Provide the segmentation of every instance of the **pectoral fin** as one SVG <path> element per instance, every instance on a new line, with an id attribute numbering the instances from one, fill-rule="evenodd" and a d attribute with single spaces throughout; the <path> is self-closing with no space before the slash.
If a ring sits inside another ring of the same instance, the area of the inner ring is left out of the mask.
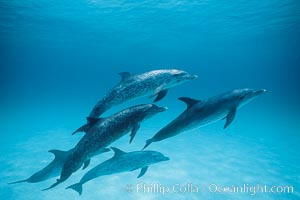
<path id="1" fill-rule="evenodd" d="M 130 140 L 129 142 L 130 144 L 133 140 L 136 134 L 140 127 L 140 124 L 138 123 L 134 125 L 131 132 L 130 136 Z"/>
<path id="2" fill-rule="evenodd" d="M 167 93 L 167 89 L 164 89 L 165 84 L 164 86 L 164 84 L 156 88 L 152 95 L 149 97 L 151 98 L 155 96 L 156 96 L 155 100 L 153 101 L 156 102 L 162 99 Z"/>
<path id="3" fill-rule="evenodd" d="M 154 101 L 155 102 L 156 102 L 164 98 L 166 95 L 168 91 L 169 90 L 165 89 L 161 91 L 157 94 L 157 96 Z"/>
<path id="4" fill-rule="evenodd" d="M 85 161 L 82 169 L 83 170 L 89 166 L 91 160 L 89 159 Z"/>
<path id="5" fill-rule="evenodd" d="M 141 177 L 147 172 L 148 166 L 144 167 L 143 167 L 140 172 L 140 173 L 137 178 L 140 178 Z"/>
<path id="6" fill-rule="evenodd" d="M 232 122 L 233 121 L 236 114 L 236 108 L 234 108 L 230 110 L 226 118 L 226 122 L 224 126 L 224 129 L 228 127 Z"/>

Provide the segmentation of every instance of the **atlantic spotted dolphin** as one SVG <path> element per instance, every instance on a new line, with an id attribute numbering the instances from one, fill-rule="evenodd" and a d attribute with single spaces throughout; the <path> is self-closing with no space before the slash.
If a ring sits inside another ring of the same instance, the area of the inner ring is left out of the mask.
<path id="1" fill-rule="evenodd" d="M 139 169 L 141 170 L 137 178 L 141 177 L 147 172 L 148 166 L 156 163 L 169 160 L 169 158 L 164 156 L 162 153 L 155 151 L 136 151 L 127 153 L 117 148 L 112 147 L 112 149 L 115 153 L 113 157 L 103 162 L 92 169 L 85 174 L 78 183 L 71 185 L 65 189 L 72 189 L 76 191 L 81 195 L 82 193 L 82 185 L 86 183 L 91 180 L 101 176 L 108 175 L 125 172 L 132 171 Z"/>
<path id="2" fill-rule="evenodd" d="M 235 117 L 237 109 L 246 104 L 260 95 L 266 91 L 265 89 L 255 91 L 251 89 L 238 89 L 204 100 L 198 100 L 187 97 L 182 97 L 178 99 L 185 102 L 187 106 L 186 110 L 166 126 L 157 132 L 151 139 L 147 140 L 144 149 L 153 142 L 157 142 L 174 136 L 182 132 L 195 128 L 206 125 L 221 119 L 226 119 L 226 124 L 225 122 L 224 128 L 228 127 Z"/>
<path id="3" fill-rule="evenodd" d="M 55 158 L 45 167 L 28 178 L 24 180 L 13 182 L 8 184 L 13 184 L 22 182 L 35 183 L 44 181 L 49 179 L 53 177 L 59 176 L 65 161 L 68 156 L 71 153 L 72 149 L 68 151 L 53 150 L 49 150 L 49 152 L 54 154 Z"/>
<path id="4" fill-rule="evenodd" d="M 132 141 L 140 127 L 140 123 L 144 120 L 153 116 L 158 113 L 166 110 L 166 107 L 159 107 L 153 104 L 140 104 L 142 105 L 133 106 L 129 108 L 123 110 L 109 117 L 105 118 L 100 118 L 96 124 L 92 126 L 89 130 L 77 144 L 71 154 L 67 158 L 63 166 L 59 179 L 56 180 L 58 181 L 48 188 L 49 189 L 54 187 L 67 179 L 75 172 L 84 164 L 84 168 L 88 167 L 90 160 L 90 158 L 102 151 L 110 144 L 123 136 L 131 130 L 130 138 L 130 142 Z"/>
<path id="5" fill-rule="evenodd" d="M 79 128 L 74 132 L 85 132 L 96 122 L 98 117 L 113 106 L 126 102 L 132 99 L 150 95 L 150 97 L 156 96 L 154 102 L 161 100 L 167 93 L 168 89 L 175 86 L 194 79 L 198 77 L 196 75 L 192 75 L 184 71 L 175 69 L 165 69 L 163 70 L 157 70 L 151 71 L 141 74 L 136 75 L 126 72 L 118 73 L 121 77 L 121 81 L 104 96 L 94 107 L 87 118 L 88 123 Z"/>

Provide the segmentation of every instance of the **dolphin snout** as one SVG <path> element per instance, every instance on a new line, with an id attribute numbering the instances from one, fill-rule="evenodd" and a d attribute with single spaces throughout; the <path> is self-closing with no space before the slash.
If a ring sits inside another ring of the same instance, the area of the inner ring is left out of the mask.
<path id="1" fill-rule="evenodd" d="M 165 157 L 164 156 L 163 161 L 167 161 L 171 159 L 169 157 Z"/>
<path id="2" fill-rule="evenodd" d="M 254 95 L 259 95 L 266 92 L 268 90 L 264 89 L 259 89 L 261 90 L 258 90 L 254 92 L 256 94 Z"/>
<path id="3" fill-rule="evenodd" d="M 159 112 L 163 112 L 169 109 L 167 108 L 169 107 L 159 107 Z"/>
<path id="4" fill-rule="evenodd" d="M 192 80 L 196 79 L 197 77 L 198 79 L 198 75 L 191 75 L 190 78 Z"/>

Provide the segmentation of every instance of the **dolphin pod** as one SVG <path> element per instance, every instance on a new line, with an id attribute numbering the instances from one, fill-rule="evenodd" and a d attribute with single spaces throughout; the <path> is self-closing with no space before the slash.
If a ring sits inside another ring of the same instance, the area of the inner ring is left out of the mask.
<path id="1" fill-rule="evenodd" d="M 234 119 L 238 108 L 239 108 L 264 93 L 266 90 L 239 89 L 228 92 L 203 100 L 199 100 L 188 97 L 180 97 L 179 100 L 184 102 L 187 106 L 184 112 L 177 117 L 167 125 L 158 131 L 152 138 L 148 139 L 142 151 L 136 151 L 126 153 L 119 149 L 114 147 L 108 148 L 108 146 L 130 132 L 129 144 L 132 142 L 143 121 L 168 109 L 165 107 L 160 107 L 154 104 L 141 104 L 124 109 L 108 117 L 98 117 L 114 106 L 126 102 L 130 100 L 145 96 L 155 97 L 154 103 L 165 97 L 169 88 L 197 78 L 197 75 L 192 75 L 184 71 L 175 69 L 165 69 L 163 70 L 155 70 L 136 75 L 126 72 L 118 73 L 121 77 L 121 81 L 104 96 L 94 107 L 87 118 L 87 123 L 76 130 L 72 134 L 79 132 L 85 132 L 85 134 L 78 142 L 75 147 L 67 151 L 53 150 L 48 151 L 55 155 L 55 159 L 45 167 L 28 178 L 23 180 L 10 183 L 11 184 L 25 182 L 32 183 L 44 181 L 50 178 L 59 176 L 55 183 L 43 190 L 48 190 L 58 185 L 66 180 L 80 168 L 84 169 L 88 167 L 92 157 L 110 150 L 114 150 L 114 156 L 85 173 L 79 182 L 66 188 L 76 190 L 81 196 L 82 192 L 82 185 L 91 180 L 101 176 L 114 174 L 141 169 L 138 179 L 146 173 L 148 166 L 163 161 L 170 160 L 158 151 L 143 151 L 147 147 L 152 143 L 160 141 L 174 136 L 183 132 L 209 124 L 222 119 L 226 120 L 224 128 L 228 127 Z"/>
<path id="2" fill-rule="evenodd" d="M 60 177 L 55 183 L 45 190 L 51 189 L 66 180 L 84 164 L 83 170 L 88 166 L 90 162 L 90 158 L 98 154 L 105 149 L 108 145 L 117 140 L 123 136 L 131 130 L 130 141 L 132 141 L 140 127 L 140 123 L 144 120 L 149 118 L 153 116 L 158 113 L 162 112 L 166 110 L 166 108 L 157 106 L 153 104 L 143 104 L 141 105 L 133 106 L 123 110 L 109 117 L 99 119 L 97 123 L 92 127 L 89 130 L 76 145 L 70 155 L 66 159 L 61 172 Z"/>
<path id="3" fill-rule="evenodd" d="M 111 147 L 114 152 L 114 156 L 98 165 L 90 170 L 83 176 L 79 182 L 68 187 L 65 189 L 72 189 L 76 191 L 81 195 L 82 193 L 82 185 L 91 180 L 101 176 L 119 173 L 129 171 L 133 171 L 138 169 L 142 169 L 141 170 L 137 178 L 141 177 L 147 172 L 148 166 L 156 163 L 169 160 L 170 159 L 159 152 L 155 151 L 136 151 L 127 153 L 117 148 Z"/>
<path id="4" fill-rule="evenodd" d="M 182 132 L 195 128 L 206 125 L 221 119 L 226 119 L 226 122 L 224 126 L 224 129 L 230 125 L 234 119 L 236 114 L 237 109 L 246 104 L 252 100 L 266 91 L 265 89 L 254 91 L 256 90 L 248 89 L 241 89 L 235 90 L 218 95 L 214 97 L 209 98 L 205 100 L 198 100 L 187 97 L 180 97 L 179 100 L 183 101 L 187 105 L 186 110 L 171 122 L 156 133 L 152 138 L 147 140 L 143 150 L 153 142 L 157 142 L 174 136 Z"/>

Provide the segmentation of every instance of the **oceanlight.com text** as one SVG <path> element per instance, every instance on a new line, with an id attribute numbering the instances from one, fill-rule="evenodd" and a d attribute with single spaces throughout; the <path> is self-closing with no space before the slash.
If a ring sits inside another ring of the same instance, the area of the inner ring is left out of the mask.
<path id="1" fill-rule="evenodd" d="M 211 193 L 247 193 L 251 195 L 255 195 L 258 193 L 293 193 L 294 191 L 294 187 L 292 186 L 270 186 L 257 184 L 257 185 L 244 184 L 240 185 L 235 185 L 227 186 L 215 184 L 210 184 L 208 188 Z"/>
<path id="2" fill-rule="evenodd" d="M 190 183 L 183 183 L 179 184 L 179 183 L 168 185 L 157 183 L 143 183 L 139 184 L 134 184 L 136 185 L 128 184 L 125 187 L 126 191 L 130 192 L 156 194 L 160 194 L 165 195 L 171 193 L 198 193 L 202 192 L 217 193 L 224 193 L 222 194 L 231 193 L 242 193 L 252 195 L 256 195 L 260 193 L 271 193 L 275 194 L 281 193 L 290 194 L 294 193 L 294 187 L 292 186 L 283 185 L 271 186 L 259 184 L 253 185 L 249 184 L 233 185 L 223 185 L 214 183 L 210 184 L 201 185 Z"/>

